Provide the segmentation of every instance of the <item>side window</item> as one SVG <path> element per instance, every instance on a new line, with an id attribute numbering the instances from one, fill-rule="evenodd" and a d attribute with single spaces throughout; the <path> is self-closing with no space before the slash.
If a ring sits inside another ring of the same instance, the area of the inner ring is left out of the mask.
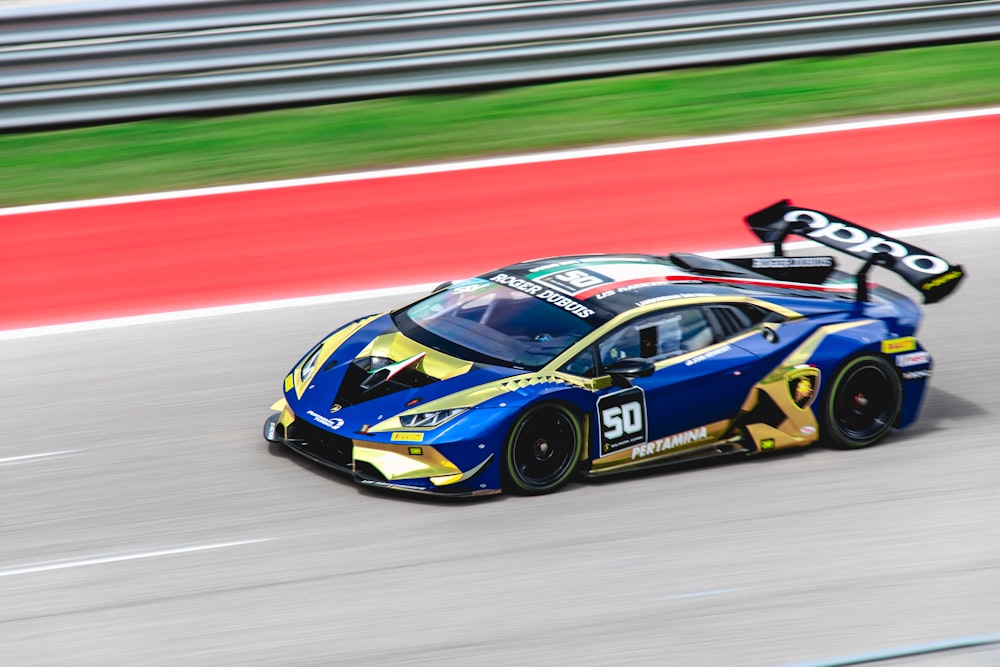
<path id="1" fill-rule="evenodd" d="M 699 349 L 715 343 L 715 335 L 707 319 L 699 308 L 679 308 L 647 315 L 627 323 L 604 338 L 598 345 L 599 357 L 603 367 L 625 358 L 642 358 L 658 361 Z"/>
<path id="2" fill-rule="evenodd" d="M 567 373 L 583 377 L 596 377 L 596 367 L 593 347 L 589 347 L 579 354 L 558 370 Z"/>
<path id="3" fill-rule="evenodd" d="M 729 338 L 754 328 L 763 322 L 780 322 L 786 320 L 783 316 L 752 304 L 740 303 L 736 304 L 722 304 L 709 306 L 708 310 L 721 339 Z"/>

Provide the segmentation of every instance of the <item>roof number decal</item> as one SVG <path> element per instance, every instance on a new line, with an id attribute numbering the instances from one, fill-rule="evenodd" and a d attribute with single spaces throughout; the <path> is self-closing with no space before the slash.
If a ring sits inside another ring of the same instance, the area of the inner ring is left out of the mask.
<path id="1" fill-rule="evenodd" d="M 569 295 L 576 295 L 585 290 L 611 283 L 612 279 L 591 269 L 575 268 L 564 271 L 549 274 L 537 277 L 535 281 Z"/>

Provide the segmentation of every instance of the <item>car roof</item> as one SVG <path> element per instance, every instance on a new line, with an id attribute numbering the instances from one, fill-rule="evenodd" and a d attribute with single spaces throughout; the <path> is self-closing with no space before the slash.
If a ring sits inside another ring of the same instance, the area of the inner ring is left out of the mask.
<path id="1" fill-rule="evenodd" d="M 619 314 L 650 304 L 683 298 L 723 296 L 769 298 L 784 296 L 835 297 L 822 286 L 783 282 L 723 261 L 692 254 L 664 256 L 633 254 L 597 254 L 545 258 L 522 262 L 483 274 L 479 278 L 507 285 L 558 304 L 568 300 L 567 309 L 575 308 L 580 315 L 580 305 L 593 314 L 589 316 L 604 322 Z"/>

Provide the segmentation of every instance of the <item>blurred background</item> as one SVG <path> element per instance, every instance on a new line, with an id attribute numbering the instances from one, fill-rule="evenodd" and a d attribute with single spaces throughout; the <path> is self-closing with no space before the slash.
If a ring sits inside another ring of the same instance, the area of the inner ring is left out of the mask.
<path id="1" fill-rule="evenodd" d="M 0 0 L 0 385 L 1 594 L 4 665 L 381 664 L 997 665 L 1000 601 L 999 461 L 992 443 L 1000 401 L 991 346 L 1000 333 L 995 289 L 1000 209 L 1000 1 L 469 1 Z M 740 217 L 785 196 L 882 230 L 963 223 L 915 241 L 966 267 L 972 277 L 953 300 L 930 308 L 921 339 L 936 357 L 934 382 L 919 424 L 870 450 L 839 452 L 818 449 L 757 461 L 570 486 L 555 496 L 446 503 L 369 493 L 263 442 L 258 430 L 289 366 L 318 338 L 348 319 L 396 307 L 434 283 L 547 253 L 722 250 L 752 244 Z M 939 114 L 935 123 L 899 123 L 901 114 Z"/>

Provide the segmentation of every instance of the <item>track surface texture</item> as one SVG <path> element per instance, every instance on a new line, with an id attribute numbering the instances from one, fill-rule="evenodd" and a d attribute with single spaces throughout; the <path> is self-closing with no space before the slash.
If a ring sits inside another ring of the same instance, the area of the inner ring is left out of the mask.
<path id="1" fill-rule="evenodd" d="M 935 355 L 935 374 L 920 422 L 871 449 L 847 452 L 821 449 L 596 483 L 575 483 L 555 495 L 533 498 L 500 496 L 468 502 L 425 500 L 366 491 L 263 442 L 259 429 L 284 375 L 301 351 L 343 320 L 399 304 L 399 299 L 295 309 L 0 342 L 3 447 L 0 475 L 4 513 L 0 558 L 0 637 L 5 665 L 307 665 L 472 664 L 495 665 L 779 665 L 1000 631 L 1000 460 L 996 448 L 1000 363 L 992 348 L 1000 338 L 998 228 L 957 235 L 914 238 L 915 242 L 965 265 L 971 277 L 949 301 L 929 307 L 921 339 Z M 996 665 L 980 650 L 923 657 L 891 664 Z"/>
<path id="2" fill-rule="evenodd" d="M 399 305 L 403 296 L 0 341 L 0 430 L 0 498 L 4 512 L 0 544 L 0 663 L 7 665 L 273 665 L 277 664 L 690 665 L 775 666 L 1000 632 L 1000 460 L 995 451 L 1000 365 L 992 348 L 1000 337 L 999 228 L 912 239 L 967 268 L 970 277 L 954 297 L 928 308 L 921 339 L 935 355 L 935 373 L 920 422 L 871 449 L 849 452 L 821 449 L 571 486 L 539 499 L 501 496 L 466 503 L 368 492 L 262 441 L 260 428 L 288 367 L 318 338 L 349 318 Z M 739 217 L 782 196 L 883 230 L 1000 216 L 996 160 L 999 116 L 944 125 L 843 133 L 586 160 L 207 197 L 0 216 L 6 240 L 0 266 L 8 286 L 0 328 L 429 281 L 477 272 L 527 256 L 580 251 L 694 250 L 747 245 Z M 883 664 L 957 667 L 1000 664 L 1000 652 L 987 646 Z M 418 213 L 435 233 L 412 227 Z"/>

